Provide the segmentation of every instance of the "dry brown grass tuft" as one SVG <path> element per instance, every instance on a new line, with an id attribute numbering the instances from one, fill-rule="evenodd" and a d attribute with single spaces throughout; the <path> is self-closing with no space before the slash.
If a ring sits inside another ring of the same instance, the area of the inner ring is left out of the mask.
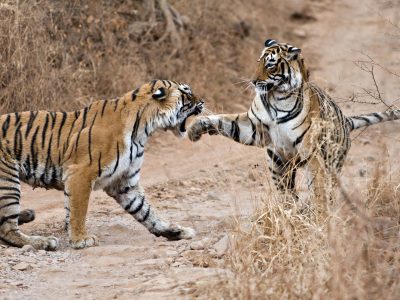
<path id="1" fill-rule="evenodd" d="M 245 100 L 250 99 L 246 84 L 252 73 L 263 42 L 269 35 L 279 38 L 292 30 L 287 24 L 285 17 L 274 20 L 265 20 L 265 10 L 272 14 L 288 15 L 283 8 L 279 11 L 264 1 L 254 0 L 244 3 L 240 1 L 214 1 L 200 0 L 191 2 L 179 0 L 127 1 L 59 1 L 51 0 L 17 1 L 5 0 L 0 5 L 0 113 L 25 110 L 48 109 L 60 109 L 67 110 L 79 107 L 93 99 L 113 98 L 135 88 L 142 83 L 155 78 L 171 79 L 189 83 L 197 92 L 204 95 L 208 101 L 208 107 L 224 107 L 233 112 L 246 106 Z M 170 33 L 168 19 L 163 8 L 167 2 L 173 7 L 173 14 L 180 14 L 175 23 L 179 37 Z M 285 24 L 284 30 L 276 30 L 280 23 Z M 254 57 L 254 63 L 249 63 L 248 57 Z"/>
<path id="2" fill-rule="evenodd" d="M 361 201 L 355 194 L 350 194 L 349 200 L 357 207 L 356 211 L 343 200 L 343 195 L 339 195 L 335 204 L 330 207 L 327 218 L 318 212 L 298 213 L 294 203 L 290 210 L 280 196 L 274 195 L 266 197 L 262 206 L 251 220 L 240 220 L 232 230 L 231 250 L 226 259 L 226 268 L 231 271 L 227 276 L 221 275 L 215 283 L 207 288 L 209 298 L 221 299 L 318 299 L 323 298 L 346 299 L 398 299 L 400 295 L 399 215 L 398 188 L 378 171 L 370 181 L 366 201 Z M 244 226 L 251 224 L 251 230 L 243 230 Z M 315 198 L 310 200 L 315 204 Z"/>

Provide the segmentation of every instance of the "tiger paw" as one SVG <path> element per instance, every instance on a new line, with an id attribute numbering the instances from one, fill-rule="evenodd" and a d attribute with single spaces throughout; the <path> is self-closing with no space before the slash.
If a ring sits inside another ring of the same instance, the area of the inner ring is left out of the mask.
<path id="1" fill-rule="evenodd" d="M 70 246 L 75 249 L 81 249 L 96 246 L 99 244 L 99 239 L 94 235 L 90 235 L 83 239 L 73 240 L 70 241 Z"/>
<path id="2" fill-rule="evenodd" d="M 31 236 L 30 239 L 31 239 L 30 244 L 36 249 L 41 250 L 52 251 L 56 250 L 59 246 L 59 240 L 55 237 L 51 236 L 47 237 L 37 236 Z"/>
<path id="3" fill-rule="evenodd" d="M 211 130 L 212 126 L 209 118 L 205 117 L 197 117 L 193 122 L 188 129 L 188 138 L 192 141 L 194 142 L 199 140 L 203 134 L 208 133 L 212 134 L 211 133 L 210 128 Z"/>
<path id="4" fill-rule="evenodd" d="M 195 230 L 189 227 L 184 227 L 177 225 L 173 225 L 175 226 L 170 226 L 169 228 L 159 234 L 164 237 L 165 237 L 169 240 L 191 239 L 192 239 L 196 234 Z"/>

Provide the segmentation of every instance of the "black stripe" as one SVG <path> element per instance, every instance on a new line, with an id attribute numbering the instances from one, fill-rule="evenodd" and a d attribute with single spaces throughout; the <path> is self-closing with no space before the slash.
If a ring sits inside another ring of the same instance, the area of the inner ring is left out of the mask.
<path id="1" fill-rule="evenodd" d="M 19 122 L 20 124 L 20 114 L 17 112 L 14 113 L 15 117 L 15 127 Z"/>
<path id="2" fill-rule="evenodd" d="M 10 178 L 6 178 L 0 177 L 0 181 L 7 182 L 15 183 L 16 184 L 20 184 L 20 181 L 15 179 Z"/>
<path id="3" fill-rule="evenodd" d="M 233 139 L 233 140 L 238 142 L 240 139 L 240 130 L 237 123 L 239 117 L 238 115 L 234 122 L 233 120 L 231 123 L 231 135 Z"/>
<path id="4" fill-rule="evenodd" d="M 98 177 L 101 177 L 102 171 L 101 162 L 101 158 L 102 154 L 100 151 L 98 162 Z"/>
<path id="5" fill-rule="evenodd" d="M 97 115 L 97 111 L 94 117 L 91 125 L 89 129 L 88 136 L 88 149 L 89 153 L 90 165 L 92 164 L 92 154 L 91 150 L 92 138 L 92 129 L 95 122 Z"/>
<path id="6" fill-rule="evenodd" d="M 140 168 L 133 173 L 127 176 L 127 178 L 128 180 L 133 178 L 134 177 L 139 173 L 141 169 Z"/>
<path id="7" fill-rule="evenodd" d="M 0 206 L 0 210 L 7 207 L 14 205 L 19 205 L 19 201 L 14 201 L 16 202 L 13 202 L 6 204 L 2 206 Z"/>
<path id="8" fill-rule="evenodd" d="M 107 176 L 110 177 L 116 172 L 116 171 L 118 167 L 119 163 L 120 155 L 119 148 L 119 144 L 117 141 L 117 159 L 113 172 L 109 175 Z"/>
<path id="9" fill-rule="evenodd" d="M 0 196 L 0 201 L 3 200 L 18 200 L 19 202 L 20 196 L 16 194 L 6 194 L 8 195 Z"/>
<path id="10" fill-rule="evenodd" d="M 42 132 L 42 150 L 44 147 L 45 143 L 46 133 L 48 126 L 49 118 L 48 114 L 46 114 L 46 118 L 44 126 Z"/>
<path id="11" fill-rule="evenodd" d="M 311 122 L 309 125 L 300 136 L 299 135 L 293 143 L 293 147 L 294 147 L 298 144 L 301 143 L 304 137 L 304 136 L 311 126 Z"/>
<path id="12" fill-rule="evenodd" d="M 21 160 L 22 152 L 22 146 L 23 148 L 22 141 L 22 135 L 20 130 L 23 123 L 19 122 L 15 131 L 14 138 L 14 152 L 16 160 L 19 161 Z"/>
<path id="13" fill-rule="evenodd" d="M 283 167 L 284 165 L 283 161 L 270 149 L 267 149 L 267 153 L 268 155 L 275 164 L 279 167 Z"/>
<path id="14" fill-rule="evenodd" d="M 131 98 L 132 102 L 136 100 L 137 94 L 139 90 L 138 88 L 136 89 L 132 92 Z"/>
<path id="15" fill-rule="evenodd" d="M 108 102 L 107 100 L 102 100 L 104 101 L 103 104 L 102 111 L 101 112 L 101 116 L 105 115 L 104 114 L 105 109 Z"/>
<path id="16" fill-rule="evenodd" d="M 50 112 L 50 114 L 52 118 L 52 124 L 51 126 L 53 131 L 56 122 L 57 114 L 54 112 Z"/>
<path id="17" fill-rule="evenodd" d="M 131 136 L 131 139 L 132 141 L 137 138 L 137 136 L 140 120 L 140 111 L 138 111 L 136 115 L 136 117 L 133 128 Z"/>
<path id="18" fill-rule="evenodd" d="M 120 99 L 116 99 L 115 101 L 114 99 L 114 113 L 117 109 L 118 105 Z"/>
<path id="19" fill-rule="evenodd" d="M 32 137 L 31 144 L 31 148 L 30 146 L 31 151 L 32 163 L 33 171 L 33 175 L 34 175 L 36 170 L 38 166 L 38 153 L 36 153 L 35 149 L 37 136 L 40 126 L 37 126 L 35 131 Z"/>
<path id="20" fill-rule="evenodd" d="M 83 111 L 82 124 L 81 128 L 78 133 L 77 139 L 75 145 L 75 152 L 78 148 L 78 147 L 80 136 L 82 131 L 85 127 L 86 125 L 86 121 L 88 110 L 90 108 L 86 107 L 85 107 Z"/>
<path id="21" fill-rule="evenodd" d="M 10 122 L 10 115 L 7 115 L 7 117 L 5 121 L 2 125 L 2 130 L 3 138 L 5 137 L 9 128 Z"/>
<path id="22" fill-rule="evenodd" d="M 142 208 L 144 204 L 145 200 L 144 196 L 142 195 L 138 196 L 141 198 L 141 202 L 132 212 L 128 212 L 131 214 L 135 214 L 139 212 Z"/>
<path id="23" fill-rule="evenodd" d="M 143 217 L 142 220 L 140 220 L 141 223 L 145 222 L 149 216 L 151 207 L 149 206 L 148 205 L 148 210 L 147 211 Z"/>
<path id="24" fill-rule="evenodd" d="M 19 214 L 14 214 L 12 215 L 0 217 L 0 226 L 1 226 L 6 222 L 11 219 L 15 219 L 19 217 Z"/>
<path id="25" fill-rule="evenodd" d="M 151 83 L 150 90 L 153 94 L 155 83 L 156 85 L 157 80 L 152 80 Z"/>
<path id="26" fill-rule="evenodd" d="M 372 115 L 378 119 L 380 121 L 384 120 L 383 119 L 382 116 L 381 116 L 377 113 L 373 113 Z"/>
<path id="27" fill-rule="evenodd" d="M 8 168 L 16 172 L 19 172 L 19 170 L 14 166 L 7 164 L 9 163 L 5 161 L 1 158 L 0 157 L 0 162 Z"/>
<path id="28" fill-rule="evenodd" d="M 63 116 L 61 121 L 58 133 L 57 142 L 57 146 L 59 149 L 61 135 L 63 127 L 64 127 L 66 121 L 67 115 L 67 113 L 66 112 L 62 112 Z"/>
<path id="29" fill-rule="evenodd" d="M 129 204 L 124 207 L 124 210 L 129 212 L 130 209 L 133 204 L 136 200 L 136 197 L 134 197 L 129 203 Z"/>
<path id="30" fill-rule="evenodd" d="M 68 136 L 65 143 L 64 142 L 64 147 L 63 152 L 64 154 L 67 149 L 68 149 L 69 145 L 70 138 L 74 127 L 76 122 L 80 115 L 80 111 L 75 111 L 74 114 L 75 115 L 75 119 L 72 123 Z"/>
<path id="31" fill-rule="evenodd" d="M 29 133 L 31 130 L 33 126 L 33 124 L 36 118 L 38 113 L 33 111 L 31 111 L 30 114 L 30 116 L 28 121 L 26 130 L 25 135 L 25 140 L 28 137 Z"/>
<path id="32" fill-rule="evenodd" d="M 0 171 L 7 175 L 8 175 L 15 179 L 19 179 L 19 177 L 18 173 L 16 174 L 14 174 L 10 172 L 9 171 L 4 169 L 5 168 L 0 167 Z"/>

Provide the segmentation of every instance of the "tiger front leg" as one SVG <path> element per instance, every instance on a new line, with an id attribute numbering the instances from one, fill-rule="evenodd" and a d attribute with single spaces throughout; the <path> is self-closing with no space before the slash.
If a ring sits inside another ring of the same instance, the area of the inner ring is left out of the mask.
<path id="1" fill-rule="evenodd" d="M 161 219 L 156 213 L 156 212 L 147 201 L 142 188 L 138 185 L 131 187 L 127 181 L 126 184 L 122 184 L 116 187 L 106 189 L 107 194 L 114 198 L 124 209 L 127 212 L 150 231 L 150 232 L 156 236 L 162 236 L 170 240 L 190 239 L 194 237 L 195 233 L 194 229 L 177 225 L 173 225 Z"/>
<path id="2" fill-rule="evenodd" d="M 195 119 L 188 130 L 188 138 L 193 141 L 198 141 L 202 135 L 207 133 L 211 135 L 220 134 L 242 144 L 263 147 L 270 143 L 270 136 L 268 131 L 268 127 L 256 120 L 252 120 L 249 116 L 249 113 L 243 113 L 239 114 L 228 114 L 205 116 L 201 116 Z"/>
<path id="3" fill-rule="evenodd" d="M 285 160 L 279 153 L 272 148 L 268 147 L 267 150 L 267 157 L 269 164 L 269 169 L 271 173 L 274 184 L 279 192 L 280 192 L 286 197 L 290 197 L 287 199 L 298 201 L 298 196 L 295 189 L 295 181 L 297 170 L 297 165 L 293 159 L 289 161 Z"/>
<path id="4" fill-rule="evenodd" d="M 76 173 L 70 173 L 67 177 L 64 194 L 66 203 L 69 203 L 69 218 L 70 216 L 68 230 L 71 248 L 80 249 L 98 245 L 98 238 L 94 235 L 88 235 L 86 229 L 86 218 L 88 207 L 89 198 L 91 191 L 91 181 L 87 179 L 91 177 L 86 174 Z"/>

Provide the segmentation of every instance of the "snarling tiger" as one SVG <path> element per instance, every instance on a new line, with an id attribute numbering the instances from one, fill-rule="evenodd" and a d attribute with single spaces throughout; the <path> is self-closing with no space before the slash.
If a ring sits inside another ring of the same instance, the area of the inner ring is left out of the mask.
<path id="1" fill-rule="evenodd" d="M 335 177 L 341 169 L 350 145 L 349 135 L 352 130 L 384 121 L 400 119 L 400 110 L 395 110 L 358 116 L 346 117 L 328 94 L 311 81 L 299 48 L 270 39 L 265 42 L 265 46 L 261 53 L 255 78 L 252 82 L 255 88 L 255 97 L 248 111 L 244 113 L 203 116 L 197 117 L 188 130 L 188 136 L 193 141 L 198 141 L 203 133 L 221 134 L 242 144 L 266 147 L 267 156 L 274 183 L 279 190 L 297 198 L 295 190 L 295 178 L 298 167 L 307 166 L 311 172 L 314 191 L 317 195 L 323 194 L 324 177 Z"/>
<path id="2" fill-rule="evenodd" d="M 34 211 L 28 210 L 20 211 L 21 181 L 36 187 L 50 188 L 64 191 L 65 198 L 66 222 L 69 233 L 70 245 L 74 248 L 84 248 L 98 244 L 97 236 L 87 234 L 85 226 L 89 197 L 92 190 L 102 189 L 113 198 L 130 214 L 156 236 L 161 236 L 171 239 L 190 239 L 195 233 L 193 229 L 170 224 L 159 217 L 147 201 L 139 182 L 145 144 L 152 133 L 159 128 L 172 130 L 177 136 L 182 136 L 186 130 L 185 123 L 188 117 L 202 111 L 203 101 L 192 93 L 191 89 L 188 85 L 168 80 L 155 80 L 114 100 L 103 100 L 94 102 L 82 110 L 67 112 L 32 111 L 9 114 L 0 116 L 0 240 L 14 246 L 21 247 L 28 244 L 38 249 L 54 250 L 60 245 L 56 237 L 29 236 L 21 232 L 18 225 L 34 220 Z"/>

